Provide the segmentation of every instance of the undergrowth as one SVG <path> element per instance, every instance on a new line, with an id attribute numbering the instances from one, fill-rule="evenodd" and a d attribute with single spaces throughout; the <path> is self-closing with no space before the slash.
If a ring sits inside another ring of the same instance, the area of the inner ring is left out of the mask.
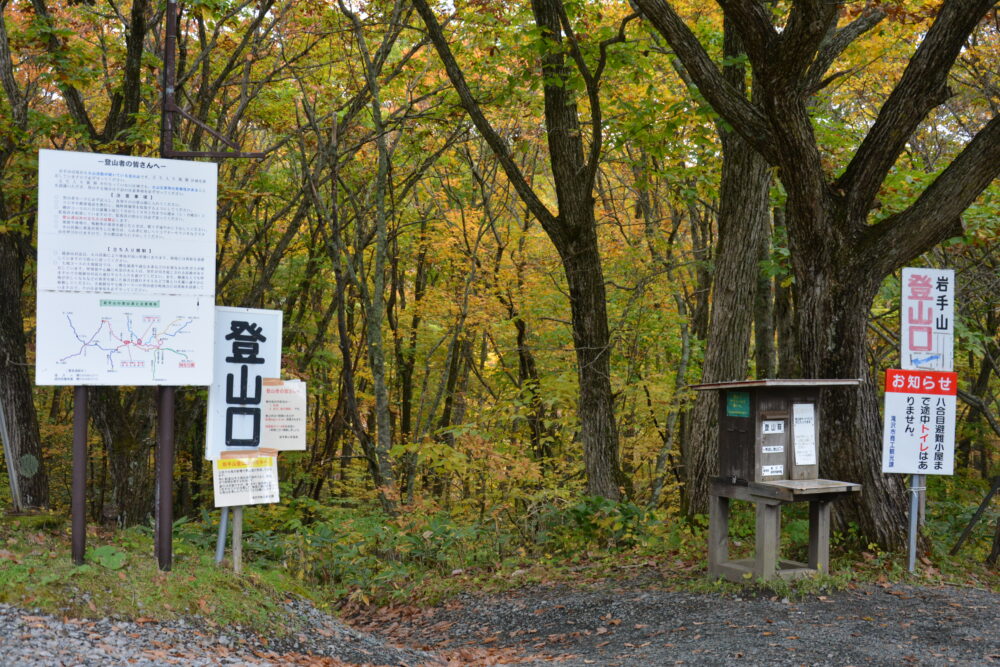
<path id="1" fill-rule="evenodd" d="M 691 590 L 728 596 L 775 595 L 785 597 L 820 595 L 862 583 L 889 585 L 895 583 L 956 584 L 1000 590 L 998 574 L 980 565 L 989 547 L 988 531 L 981 528 L 956 558 L 946 555 L 956 532 L 975 508 L 939 506 L 954 516 L 929 515 L 927 532 L 932 549 L 912 575 L 906 572 L 906 554 L 885 552 L 866 542 L 853 527 L 832 537 L 831 574 L 789 583 L 726 582 L 706 577 L 706 517 L 685 521 L 656 510 L 595 498 L 531 508 L 531 520 L 506 525 L 495 515 L 466 521 L 433 506 L 414 507 L 393 518 L 367 507 L 323 504 L 303 497 L 274 505 L 250 507 L 244 512 L 244 575 L 234 575 L 226 562 L 220 567 L 213 562 L 218 513 L 175 522 L 173 571 L 157 571 L 149 526 L 114 531 L 89 528 L 86 566 L 71 564 L 68 520 L 58 515 L 7 516 L 0 525 L 0 601 L 59 614 L 157 619 L 198 615 L 219 623 L 291 630 L 280 603 L 292 595 L 302 595 L 327 608 L 374 604 L 432 604 L 463 591 L 497 591 L 534 583 L 592 586 L 628 579 L 637 585 Z M 783 518 L 782 557 L 805 561 L 809 526 L 803 508 L 788 507 Z M 747 503 L 732 503 L 730 547 L 731 558 L 753 556 L 754 509 Z"/>

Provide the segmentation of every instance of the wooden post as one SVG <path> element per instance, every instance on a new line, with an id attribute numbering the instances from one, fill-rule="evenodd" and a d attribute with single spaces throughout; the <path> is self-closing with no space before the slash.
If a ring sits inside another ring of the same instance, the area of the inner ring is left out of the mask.
<path id="1" fill-rule="evenodd" d="M 236 574 L 241 574 L 242 570 L 242 538 L 243 516 L 243 506 L 238 506 L 233 508 L 233 540 L 232 544 L 233 564 L 233 569 Z"/>
<path id="2" fill-rule="evenodd" d="M 709 495 L 709 528 L 708 543 L 709 575 L 722 575 L 720 566 L 729 560 L 729 546 L 728 539 L 730 502 L 728 498 L 714 495 Z"/>
<path id="3" fill-rule="evenodd" d="M 778 562 L 778 547 L 777 538 L 779 534 L 781 504 L 760 501 L 756 501 L 756 526 L 754 574 L 759 578 L 765 580 L 773 579 L 776 574 Z"/>
<path id="4" fill-rule="evenodd" d="M 814 501 L 809 503 L 809 566 L 819 572 L 829 573 L 830 501 Z"/>
<path id="5" fill-rule="evenodd" d="M 159 391 L 158 409 L 157 470 L 155 548 L 159 570 L 170 571 L 172 567 L 172 525 L 173 521 L 172 490 L 172 477 L 174 461 L 174 429 L 176 388 L 171 386 L 160 386 Z"/>

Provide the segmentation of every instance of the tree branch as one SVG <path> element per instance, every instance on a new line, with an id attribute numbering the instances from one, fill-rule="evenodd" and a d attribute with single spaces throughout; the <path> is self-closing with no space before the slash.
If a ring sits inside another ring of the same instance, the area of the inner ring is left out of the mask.
<path id="1" fill-rule="evenodd" d="M 946 2 L 909 63 L 900 80 L 881 109 L 875 122 L 846 170 L 833 186 L 847 195 L 848 219 L 864 220 L 886 175 L 895 163 L 910 137 L 931 109 L 945 101 L 951 94 L 946 85 L 947 76 L 968 36 L 990 8 L 996 4 L 997 0 L 967 0 L 963 2 Z"/>
<path id="2" fill-rule="evenodd" d="M 717 113 L 721 116 L 742 136 L 772 164 L 776 163 L 775 143 L 772 130 L 765 116 L 725 80 L 696 37 L 666 0 L 633 0 L 663 38 L 668 42 L 697 88 Z M 761 26 L 745 28 L 741 35 L 746 40 L 748 34 L 756 34 L 757 38 L 753 48 L 760 49 Z"/>
<path id="3" fill-rule="evenodd" d="M 449 78 L 459 97 L 461 105 L 469 115 L 477 129 L 497 156 L 508 178 L 525 204 L 535 217 L 549 230 L 554 229 L 556 225 L 556 216 L 550 212 L 534 191 L 512 157 L 508 146 L 486 118 L 468 86 L 463 72 L 453 54 L 436 17 L 425 0 L 413 0 L 413 4 L 423 20 L 429 37 L 444 65 Z"/>
<path id="4" fill-rule="evenodd" d="M 807 96 L 812 96 L 828 84 L 835 76 L 823 79 L 833 63 L 851 43 L 880 23 L 886 16 L 886 12 L 879 7 L 863 14 L 847 25 L 838 30 L 831 30 L 821 44 L 815 58 L 806 75 L 805 82 Z"/>
<path id="5" fill-rule="evenodd" d="M 961 214 L 1000 173 L 1000 115 L 990 121 L 909 208 L 866 230 L 866 236 L 862 245 L 865 251 L 859 254 L 859 261 L 868 264 L 885 275 L 944 239 L 961 234 Z"/>

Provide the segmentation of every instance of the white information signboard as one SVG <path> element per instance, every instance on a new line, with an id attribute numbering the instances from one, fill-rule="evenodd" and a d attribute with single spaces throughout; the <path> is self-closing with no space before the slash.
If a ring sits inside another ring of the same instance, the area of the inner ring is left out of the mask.
<path id="1" fill-rule="evenodd" d="M 43 150 L 39 151 L 36 384 L 43 385 L 209 385 L 212 379 L 211 348 L 215 283 L 217 167 L 210 163 Z"/>
<path id="2" fill-rule="evenodd" d="M 882 473 L 953 475 L 957 390 L 957 375 L 951 372 L 917 371 L 889 369 L 886 373 Z"/>
<path id="3" fill-rule="evenodd" d="M 816 432 L 815 407 L 813 403 L 793 403 L 793 423 L 792 428 L 794 439 L 794 457 L 796 465 L 816 465 Z"/>
<path id="4" fill-rule="evenodd" d="M 225 507 L 280 502 L 277 465 L 277 452 L 272 449 L 261 449 L 254 452 L 225 452 L 218 461 L 213 461 L 213 476 L 215 507 Z"/>
<path id="5" fill-rule="evenodd" d="M 215 311 L 214 356 L 214 380 L 209 389 L 206 437 L 206 459 L 217 460 L 223 452 L 255 450 L 262 445 L 264 394 L 263 387 L 264 379 L 279 377 L 281 361 L 282 311 L 224 307 L 216 307 Z"/>
<path id="6" fill-rule="evenodd" d="M 954 312 L 955 284 L 954 271 L 907 267 L 902 270 L 901 327 L 901 365 L 904 370 L 953 371 Z"/>
<path id="7" fill-rule="evenodd" d="M 261 446 L 273 448 L 279 451 L 306 451 L 306 432 L 307 400 L 306 383 L 299 380 L 283 381 L 279 379 L 265 379 L 263 383 L 264 400 L 263 421 L 261 436 Z"/>

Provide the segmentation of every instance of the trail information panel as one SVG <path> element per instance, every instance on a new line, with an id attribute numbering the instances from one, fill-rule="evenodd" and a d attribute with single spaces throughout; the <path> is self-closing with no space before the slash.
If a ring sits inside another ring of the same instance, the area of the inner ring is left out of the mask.
<path id="1" fill-rule="evenodd" d="M 957 390 L 957 373 L 951 372 L 917 371 L 889 369 L 886 372 L 882 472 L 925 475 L 953 475 Z"/>
<path id="2" fill-rule="evenodd" d="M 261 445 L 281 451 L 306 451 L 307 392 L 306 383 L 298 380 L 283 381 L 275 378 L 271 378 L 263 380 L 263 422 L 261 434 Z"/>
<path id="3" fill-rule="evenodd" d="M 38 270 L 36 384 L 44 385 L 207 385 L 212 382 L 212 333 L 214 322 L 217 169 L 213 163 L 43 150 L 39 151 L 38 230 Z"/>
<path id="4" fill-rule="evenodd" d="M 280 501 L 277 467 L 277 450 L 263 448 L 255 452 L 229 452 L 222 454 L 219 460 L 213 461 L 213 478 L 215 507 L 243 506 L 255 504 L 276 503 Z"/>

